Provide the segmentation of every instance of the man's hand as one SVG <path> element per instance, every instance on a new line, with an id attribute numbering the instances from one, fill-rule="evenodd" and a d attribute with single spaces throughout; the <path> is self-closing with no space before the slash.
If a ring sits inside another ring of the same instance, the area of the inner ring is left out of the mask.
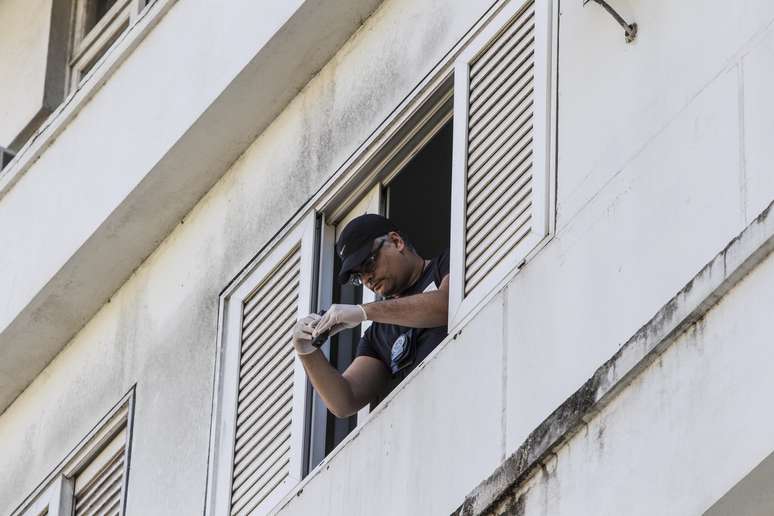
<path id="1" fill-rule="evenodd" d="M 361 305 L 333 304 L 325 314 L 317 323 L 311 336 L 316 337 L 329 329 L 331 336 L 345 329 L 354 327 L 364 322 L 367 318 L 365 311 Z"/>
<path id="2" fill-rule="evenodd" d="M 317 349 L 311 343 L 313 339 L 313 331 L 315 327 L 319 322 L 322 317 L 317 314 L 312 313 L 298 320 L 294 328 L 292 336 L 292 342 L 296 352 L 299 355 L 305 355 L 313 353 Z"/>

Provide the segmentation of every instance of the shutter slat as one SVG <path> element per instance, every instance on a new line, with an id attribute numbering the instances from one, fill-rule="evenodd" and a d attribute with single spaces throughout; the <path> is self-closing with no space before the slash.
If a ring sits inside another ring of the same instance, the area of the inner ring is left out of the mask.
<path id="1" fill-rule="evenodd" d="M 242 340 L 246 341 L 254 334 L 265 328 L 266 324 L 274 319 L 276 314 L 284 310 L 283 303 L 291 302 L 298 287 L 298 283 L 297 278 L 289 278 L 288 283 L 281 285 L 281 289 L 275 292 L 269 291 L 263 295 L 271 304 L 259 312 L 257 311 L 249 314 L 250 321 L 246 320 L 243 329 Z M 248 317 L 247 313 L 244 317 Z M 281 301 L 278 304 L 277 300 Z"/>
<path id="2" fill-rule="evenodd" d="M 261 342 L 249 343 L 249 348 L 242 360 L 240 378 L 244 378 L 247 374 L 252 374 L 252 371 L 256 365 L 265 361 L 267 354 L 275 354 L 278 347 L 286 346 L 291 342 L 292 336 L 292 330 L 296 322 L 295 313 L 289 311 L 280 322 L 282 326 L 277 327 L 273 333 Z"/>
<path id="3" fill-rule="evenodd" d="M 294 279 L 296 276 L 294 272 L 298 269 L 300 259 L 300 255 L 291 255 L 289 258 L 282 262 L 268 278 L 245 300 L 243 309 L 244 313 L 260 312 L 273 301 L 270 298 L 266 298 L 262 293 L 276 291 L 278 285 L 282 284 L 283 280 L 289 277 Z"/>
<path id="4" fill-rule="evenodd" d="M 260 447 L 267 441 L 267 436 L 273 435 L 282 429 L 282 425 L 288 418 L 292 407 L 289 404 L 284 406 L 275 406 L 271 412 L 266 414 L 267 419 L 251 427 L 249 432 L 244 433 L 237 441 L 237 450 L 235 456 L 235 464 L 241 465 L 245 463 L 245 459 L 253 454 L 260 454 L 271 446 Z"/>
<path id="5" fill-rule="evenodd" d="M 285 381 L 278 390 L 266 395 L 265 403 L 266 411 L 256 411 L 243 413 L 244 417 L 242 425 L 237 430 L 236 437 L 238 444 L 235 449 L 236 453 L 239 451 L 241 443 L 248 439 L 257 432 L 276 411 L 282 407 L 290 404 L 292 400 L 292 393 L 293 381 Z"/>
<path id="6" fill-rule="evenodd" d="M 114 500 L 112 494 L 116 488 L 121 489 L 120 481 L 122 478 L 122 472 L 123 463 L 119 461 L 117 469 L 108 476 L 105 476 L 97 487 L 91 492 L 85 495 L 76 497 L 76 514 L 80 516 L 94 513 L 97 507 L 101 506 L 106 500 Z"/>
<path id="7" fill-rule="evenodd" d="M 535 27 L 535 1 L 528 1 L 490 41 L 467 68 L 468 76 L 465 172 L 464 243 L 464 295 L 466 296 L 490 274 L 531 232 L 533 215 L 534 148 L 533 141 L 534 125 L 536 32 Z"/>
<path id="8" fill-rule="evenodd" d="M 472 174 L 476 173 L 478 169 L 491 163 L 492 158 L 500 152 L 506 152 L 508 149 L 507 145 L 518 145 L 519 141 L 528 136 L 532 129 L 532 112 L 533 100 L 531 94 L 525 105 L 513 113 L 501 125 L 492 127 L 491 131 L 486 133 L 487 145 L 482 145 L 469 155 L 469 166 Z"/>
<path id="9" fill-rule="evenodd" d="M 529 210 L 530 204 L 522 206 L 508 214 L 503 225 L 493 229 L 486 237 L 486 241 L 482 243 L 482 248 L 486 249 L 487 253 L 483 256 L 470 256 L 466 264 L 466 279 L 471 278 L 485 265 L 488 265 L 488 261 L 504 248 L 504 243 L 510 239 L 524 231 L 529 232 L 529 227 L 523 226 L 529 221 L 531 214 Z"/>
<path id="10" fill-rule="evenodd" d="M 530 224 L 531 214 L 526 212 L 522 220 L 515 226 L 519 229 L 508 236 L 510 240 L 500 247 L 495 250 L 486 262 L 481 262 L 471 267 L 471 273 L 466 275 L 466 295 L 491 272 L 491 270 L 499 264 L 530 232 Z"/>
<path id="11" fill-rule="evenodd" d="M 250 326 L 243 336 L 242 354 L 245 355 L 254 343 L 259 343 L 264 340 L 271 337 L 278 327 L 287 321 L 287 317 L 292 317 L 296 315 L 295 307 L 298 299 L 297 292 L 298 283 L 296 282 L 293 289 L 286 298 L 279 297 L 277 303 L 276 309 L 265 314 L 266 319 L 256 322 Z"/>
<path id="12" fill-rule="evenodd" d="M 253 408 L 256 404 L 260 409 L 257 413 L 264 413 L 271 408 L 267 402 L 279 393 L 288 388 L 288 384 L 292 385 L 293 381 L 292 374 L 292 369 L 288 367 L 278 367 L 279 373 L 269 378 L 262 380 L 257 384 L 257 388 L 253 391 L 245 404 L 250 406 L 237 415 L 237 431 L 240 436 L 246 430 L 245 426 L 249 426 L 248 421 L 256 419 L 249 417 L 257 412 Z"/>
<path id="13" fill-rule="evenodd" d="M 292 366 L 294 359 L 293 350 L 286 350 L 282 353 L 278 353 L 271 358 L 260 370 L 255 371 L 256 375 L 246 376 L 243 380 L 244 387 L 240 389 L 239 397 L 240 407 L 238 413 L 242 413 L 247 408 L 246 405 L 252 402 L 257 394 L 261 392 L 268 385 L 274 384 L 280 376 Z"/>
<path id="14" fill-rule="evenodd" d="M 521 76 L 514 76 L 511 83 L 511 79 L 495 92 L 487 104 L 482 106 L 480 111 L 472 115 L 476 125 L 470 125 L 468 135 L 469 147 L 473 146 L 479 139 L 478 137 L 489 123 L 498 124 L 508 115 L 518 108 L 533 91 L 534 76 L 532 67 L 528 67 Z M 469 153 L 474 149 L 469 148 Z"/>
<path id="15" fill-rule="evenodd" d="M 506 153 L 494 160 L 490 169 L 485 169 L 488 173 L 475 177 L 471 178 L 467 190 L 467 201 L 469 209 L 475 209 L 480 200 L 477 198 L 493 187 L 492 183 L 496 181 L 506 169 L 516 170 L 516 174 L 522 169 L 526 167 L 531 167 L 532 161 L 532 140 L 527 140 L 518 145 L 513 145 Z"/>
<path id="16" fill-rule="evenodd" d="M 82 514 L 85 516 L 101 516 L 108 513 L 109 508 L 120 502 L 121 484 L 116 485 L 111 485 L 109 490 L 105 492 L 101 498 L 95 500 L 95 504 L 90 509 L 86 509 Z M 76 509 L 76 514 L 80 514 L 77 511 Z"/>
<path id="17" fill-rule="evenodd" d="M 482 173 L 471 179 L 466 189 L 467 217 L 470 218 L 471 212 L 476 210 L 479 204 L 487 199 L 481 199 L 488 195 L 503 182 L 507 181 L 507 174 L 517 173 L 526 168 L 532 167 L 532 145 L 530 140 L 526 140 L 517 145 L 510 146 L 510 150 L 491 162 L 491 166 Z"/>
<path id="18" fill-rule="evenodd" d="M 114 456 L 102 471 L 98 472 L 91 482 L 88 483 L 78 494 L 81 505 L 86 504 L 85 500 L 93 499 L 100 491 L 104 490 L 105 485 L 116 472 L 120 473 L 123 465 L 123 449 L 119 449 L 120 455 Z"/>
<path id="19" fill-rule="evenodd" d="M 300 280 L 300 249 L 296 248 L 263 280 L 243 306 L 243 323 L 237 403 L 237 415 L 235 435 L 231 492 L 231 514 L 250 513 L 289 475 L 291 426 L 293 402 L 295 357 L 291 343 L 292 331 L 298 311 Z"/>
<path id="20" fill-rule="evenodd" d="M 122 441 L 104 466 L 94 473 L 92 478 L 84 479 L 82 474 L 77 475 L 75 481 L 76 485 L 82 484 L 82 487 L 75 492 L 75 503 L 74 516 L 86 516 L 108 514 L 111 508 L 120 504 L 125 472 L 124 456 L 125 452 L 125 442 Z M 117 438 L 125 440 L 126 432 L 120 432 Z M 100 460 L 99 454 L 94 460 Z M 111 447 L 107 444 L 106 449 Z"/>
<path id="21" fill-rule="evenodd" d="M 485 49 L 470 67 L 470 75 L 473 77 L 487 74 L 487 70 L 491 70 L 493 63 L 505 53 L 503 50 L 514 40 L 514 35 L 522 33 L 526 30 L 534 30 L 534 6 L 532 1 L 522 14 L 516 18 L 516 22 L 512 23 L 496 36 L 494 42 Z"/>
<path id="22" fill-rule="evenodd" d="M 511 167 L 515 164 L 520 167 L 526 159 L 532 161 L 532 139 L 522 139 L 512 142 L 512 145 L 503 145 L 499 151 L 488 161 L 487 168 L 479 169 L 478 174 L 472 178 L 466 188 L 467 200 L 468 206 L 476 202 L 478 196 L 490 187 L 491 183 L 501 180 L 502 171 Z M 522 130 L 522 134 L 529 134 L 533 128 L 525 126 Z M 506 156 L 511 156 L 511 159 L 506 159 Z"/>
<path id="23" fill-rule="evenodd" d="M 523 42 L 523 46 L 518 48 L 512 59 L 506 63 L 508 67 L 496 76 L 485 76 L 483 81 L 475 87 L 470 89 L 470 95 L 468 107 L 469 116 L 475 118 L 492 104 L 497 93 L 507 86 L 514 87 L 526 74 L 530 74 L 534 69 L 534 60 L 535 42 L 533 37 Z"/>
<path id="24" fill-rule="evenodd" d="M 293 374 L 293 370 L 289 370 L 278 380 L 280 387 L 274 390 L 266 389 L 264 392 L 256 391 L 255 400 L 251 399 L 250 404 L 239 416 L 237 420 L 237 431 L 236 436 L 237 438 L 247 431 L 252 424 L 263 416 L 263 406 L 271 407 L 274 401 L 278 398 L 283 396 L 286 390 L 292 390 L 293 384 L 292 380 Z M 290 404 L 290 399 L 285 401 Z"/>
<path id="25" fill-rule="evenodd" d="M 293 296 L 297 294 L 298 282 L 298 277 L 290 277 L 287 282 L 276 286 L 280 289 L 276 291 L 269 290 L 257 293 L 268 306 L 257 307 L 251 312 L 243 312 L 243 324 L 242 339 L 243 343 L 247 341 L 254 341 L 260 339 L 263 333 L 266 329 L 266 325 L 274 321 L 277 313 L 284 309 L 281 303 L 292 302 Z"/>
<path id="26" fill-rule="evenodd" d="M 262 486 L 258 482 L 272 466 L 286 459 L 290 448 L 289 441 L 290 434 L 289 431 L 285 431 L 284 435 L 279 433 L 284 429 L 277 429 L 276 433 L 270 435 L 278 437 L 272 447 L 261 449 L 266 453 L 262 453 L 260 457 L 253 457 L 253 460 L 243 463 L 239 472 L 235 476 L 233 491 L 233 499 L 235 503 L 252 489 L 260 490 Z"/>
<path id="27" fill-rule="evenodd" d="M 116 516 L 120 515 L 120 498 L 116 498 L 110 506 L 105 508 L 104 514 L 107 516 Z"/>
<path id="28" fill-rule="evenodd" d="M 489 149 L 483 165 L 476 167 L 469 178 L 467 190 L 474 195 L 477 189 L 479 182 L 488 182 L 491 180 L 487 176 L 494 174 L 504 166 L 508 166 L 508 162 L 504 162 L 503 157 L 516 149 L 520 152 L 526 143 L 530 141 L 529 135 L 532 131 L 532 125 L 527 123 L 531 121 L 531 111 L 522 113 L 513 125 L 515 129 L 515 134 L 511 131 L 501 134 L 492 134 L 492 143 L 488 143 Z"/>
<path id="29" fill-rule="evenodd" d="M 243 324 L 242 341 L 246 340 L 258 330 L 262 325 L 273 319 L 273 314 L 282 309 L 275 300 L 288 300 L 292 298 L 292 294 L 298 286 L 297 278 L 289 275 L 281 284 L 277 285 L 277 290 L 268 290 L 264 292 L 259 292 L 257 297 L 261 297 L 261 304 L 266 303 L 266 306 L 256 306 L 254 310 L 243 313 Z"/>
<path id="30" fill-rule="evenodd" d="M 244 508 L 237 514 L 242 515 L 250 515 L 253 510 L 261 503 L 264 501 L 269 494 L 287 479 L 288 475 L 286 466 L 288 462 L 278 462 L 275 465 L 265 477 L 265 487 L 247 502 L 246 501 Z"/>
<path id="31" fill-rule="evenodd" d="M 499 84 L 485 104 L 482 104 L 478 111 L 470 113 L 472 122 L 468 128 L 468 152 L 472 152 L 479 135 L 485 129 L 491 125 L 500 123 L 504 117 L 518 109 L 533 90 L 535 80 L 532 66 L 519 71 L 519 75 L 514 75 L 505 82 Z"/>
<path id="32" fill-rule="evenodd" d="M 254 510 L 263 502 L 273 489 L 280 485 L 288 476 L 287 472 L 288 460 L 281 458 L 270 464 L 268 470 L 259 476 L 259 481 L 254 484 L 252 488 L 243 494 L 235 509 L 232 509 L 232 514 L 239 515 L 252 515 Z"/>
<path id="33" fill-rule="evenodd" d="M 522 188 L 524 188 L 531 178 L 531 162 L 525 162 L 519 171 L 507 174 L 505 180 L 490 194 L 480 196 L 481 202 L 477 207 L 469 206 L 470 215 L 466 223 L 466 231 L 468 239 L 480 231 L 487 220 L 489 215 L 513 208 L 518 201 L 518 195 Z"/>
<path id="34" fill-rule="evenodd" d="M 509 203 L 513 208 L 509 211 L 503 211 L 492 215 L 481 228 L 482 229 L 473 235 L 467 235 L 468 240 L 466 244 L 470 251 L 466 258 L 466 264 L 475 260 L 490 247 L 491 243 L 501 231 L 507 230 L 510 224 L 525 210 L 531 205 L 531 189 L 528 182 L 522 190 L 518 193 L 515 201 Z"/>

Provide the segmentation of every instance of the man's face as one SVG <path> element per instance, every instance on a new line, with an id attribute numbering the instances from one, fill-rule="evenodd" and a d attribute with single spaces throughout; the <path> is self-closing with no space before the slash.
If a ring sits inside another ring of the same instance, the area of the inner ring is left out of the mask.
<path id="1" fill-rule="evenodd" d="M 374 292 L 379 294 L 383 297 L 391 297 L 399 294 L 409 286 L 412 270 L 412 264 L 406 244 L 397 232 L 391 232 L 386 236 L 374 241 L 371 255 L 367 258 L 362 267 L 357 270 L 364 285 Z"/>

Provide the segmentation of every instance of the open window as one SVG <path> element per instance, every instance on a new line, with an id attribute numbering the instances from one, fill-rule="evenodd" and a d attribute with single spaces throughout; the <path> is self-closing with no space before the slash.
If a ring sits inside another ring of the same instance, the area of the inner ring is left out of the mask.
<path id="1" fill-rule="evenodd" d="M 471 37 L 454 61 L 452 78 L 438 87 L 404 124 L 382 143 L 380 152 L 363 166 L 363 185 L 347 196 L 334 197 L 321 223 L 320 294 L 317 309 L 325 308 L 332 302 L 355 303 L 366 301 L 362 288 L 332 285 L 339 264 L 333 248 L 339 225 L 370 207 L 370 212 L 384 214 L 397 224 L 423 257 L 430 258 L 449 248 L 450 260 L 449 329 L 456 328 L 548 239 L 552 218 L 551 114 L 552 108 L 552 2 L 513 0 L 505 5 Z M 368 409 L 346 420 L 339 420 L 319 406 L 323 403 L 312 393 L 310 464 L 312 468 L 364 419 Z M 326 352 L 333 365 L 342 372 L 352 362 L 363 327 L 331 339 Z"/>
<path id="2" fill-rule="evenodd" d="M 341 231 L 351 220 L 364 213 L 383 213 L 383 198 L 381 185 L 377 184 L 352 208 L 343 217 L 337 224 L 329 224 L 321 217 L 318 225 L 320 248 L 318 283 L 318 298 L 315 310 L 319 312 L 334 303 L 359 304 L 375 300 L 373 293 L 362 287 L 349 284 L 341 285 L 335 279 L 341 267 L 341 260 L 333 248 Z M 310 388 L 309 437 L 309 446 L 308 469 L 312 469 L 351 432 L 368 413 L 368 408 L 362 409 L 360 413 L 347 418 L 337 418 L 328 411 L 318 393 Z M 329 339 L 320 349 L 329 361 L 338 371 L 343 372 L 354 360 L 359 338 L 367 328 L 369 323 L 344 331 Z"/>
<path id="3" fill-rule="evenodd" d="M 134 400 L 134 388 L 103 419 L 90 433 L 49 476 L 33 494 L 14 512 L 14 516 L 83 516 L 93 514 L 123 514 L 126 503 Z"/>
<path id="4" fill-rule="evenodd" d="M 339 419 L 332 415 L 308 382 L 289 340 L 296 317 L 328 308 L 333 303 L 357 304 L 375 300 L 370 290 L 336 282 L 341 264 L 334 245 L 348 221 L 364 213 L 380 213 L 391 218 L 424 258 L 433 258 L 448 248 L 450 259 L 449 328 L 459 324 L 547 240 L 551 221 L 550 122 L 552 81 L 550 71 L 551 1 L 518 0 L 500 5 L 489 20 L 483 20 L 425 83 L 378 130 L 310 203 L 308 214 L 291 230 L 283 230 L 222 295 L 207 510 L 208 515 L 268 510 L 365 420 L 380 399 L 350 418 Z M 342 373 L 353 361 L 365 324 L 331 337 L 321 349 L 332 365 Z"/>
<path id="5" fill-rule="evenodd" d="M 361 286 L 340 285 L 336 279 L 342 263 L 333 248 L 340 232 L 353 218 L 366 213 L 377 213 L 390 217 L 424 258 L 434 258 L 449 247 L 450 222 L 452 148 L 451 93 L 449 89 L 435 107 L 434 116 L 417 127 L 413 138 L 396 145 L 391 167 L 382 168 L 384 175 L 348 210 L 343 212 L 331 223 L 321 220 L 321 239 L 320 281 L 318 309 L 325 309 L 333 303 L 361 304 L 375 300 L 374 294 Z M 356 415 L 343 419 L 337 418 L 327 410 L 318 395 L 312 391 L 310 426 L 310 445 L 309 468 L 313 468 L 353 430 L 364 422 L 370 411 L 380 400 L 363 409 Z M 360 337 L 370 323 L 337 334 L 324 345 L 323 350 L 332 365 L 342 372 L 353 362 Z M 393 381 L 385 395 L 397 385 L 399 381 Z"/>

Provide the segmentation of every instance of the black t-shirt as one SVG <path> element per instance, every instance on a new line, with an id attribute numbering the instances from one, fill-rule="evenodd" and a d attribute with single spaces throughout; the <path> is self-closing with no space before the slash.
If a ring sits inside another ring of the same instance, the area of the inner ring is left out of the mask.
<path id="1" fill-rule="evenodd" d="M 432 328 L 413 328 L 396 325 L 380 323 L 372 323 L 370 327 L 365 331 L 358 344 L 356 356 L 369 356 L 382 361 L 395 378 L 403 378 L 415 368 L 446 336 L 448 332 L 446 325 Z M 442 280 L 449 272 L 449 253 L 447 249 L 429 263 L 416 283 L 401 294 L 402 297 L 435 290 L 440 286 Z M 410 337 L 413 347 L 411 363 L 394 372 L 392 366 L 392 359 L 393 345 L 402 334 Z"/>

